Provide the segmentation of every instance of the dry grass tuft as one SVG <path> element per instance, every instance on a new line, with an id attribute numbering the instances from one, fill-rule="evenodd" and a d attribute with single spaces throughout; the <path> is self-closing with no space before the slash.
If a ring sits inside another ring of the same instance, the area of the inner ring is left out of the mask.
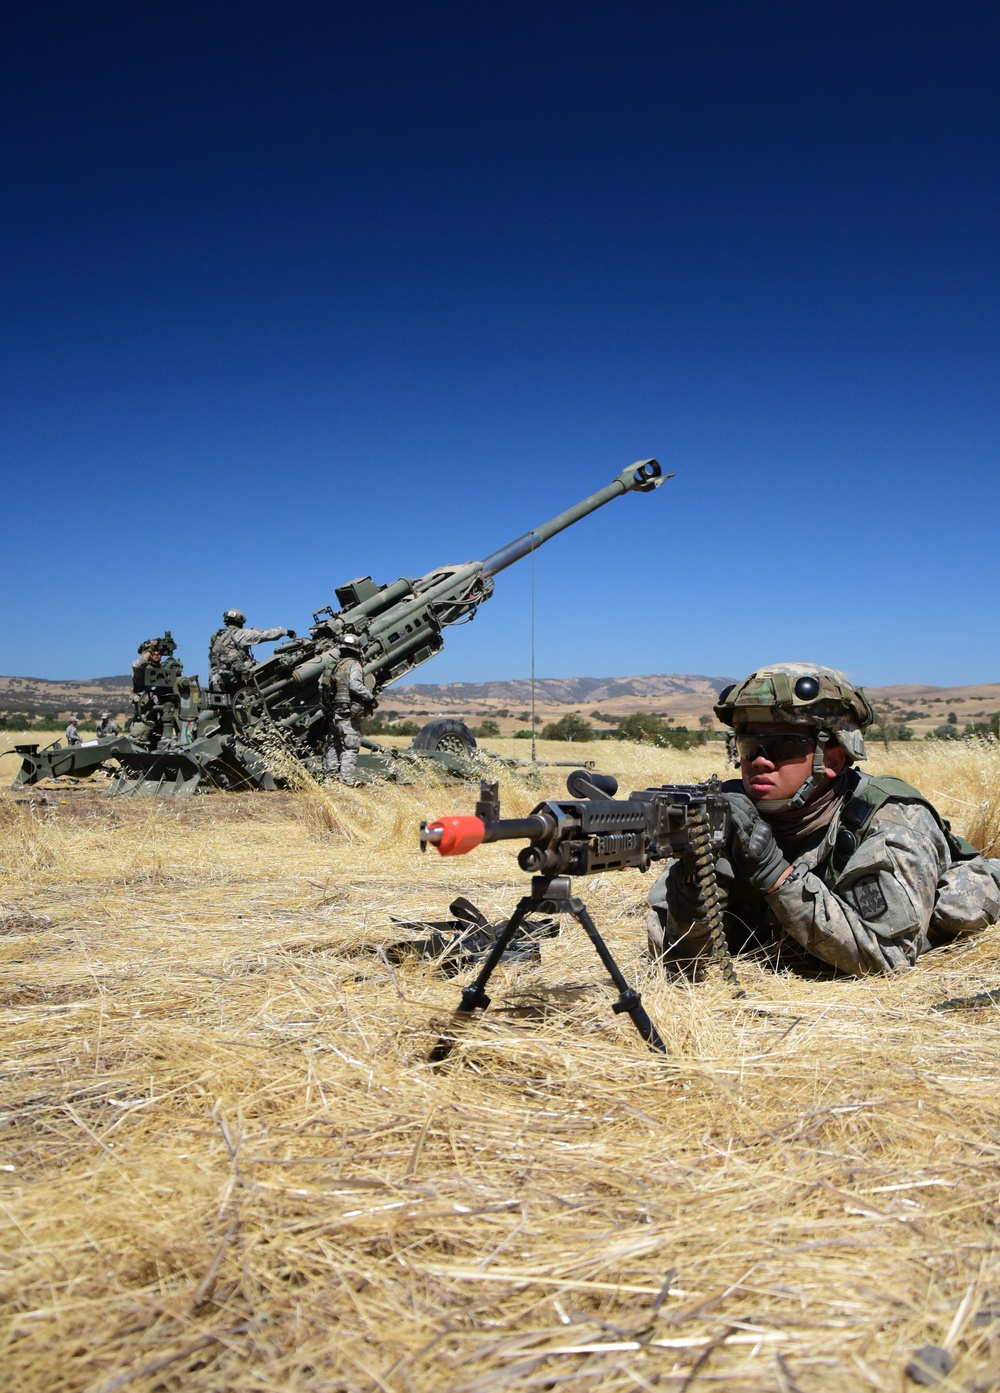
<path id="1" fill-rule="evenodd" d="M 580 883 L 593 912 L 666 1039 L 671 1055 L 660 1061 L 609 1008 L 611 993 L 585 936 L 573 925 L 543 945 L 543 960 L 497 973 L 491 1011 L 467 1029 L 450 1063 L 435 1071 L 426 1059 L 459 990 L 419 961 L 390 969 L 377 950 L 395 934 L 388 917 L 438 916 L 460 891 L 497 917 L 523 892 L 510 847 L 487 847 L 457 864 L 416 852 L 420 817 L 472 808 L 474 788 L 327 789 L 308 781 L 288 794 L 211 796 L 176 804 L 102 799 L 90 790 L 0 799 L 0 1152 L 2 1368 L 13 1393 L 113 1393 L 117 1390 L 400 1390 L 757 1390 L 900 1389 L 910 1349 L 945 1344 L 957 1362 L 942 1390 L 995 1388 L 1000 1377 L 1000 1276 L 996 1255 L 1000 1012 L 932 1013 L 934 1001 L 1000 986 L 995 932 L 932 954 L 901 979 L 818 982 L 742 969 L 756 1016 L 740 1010 L 717 979 L 695 988 L 667 985 L 644 964 L 644 878 L 631 873 Z M 996 747 L 920 746 L 887 763 L 938 799 L 963 831 L 975 817 L 996 837 Z M 597 751 L 626 789 L 722 772 L 718 746 L 682 755 L 617 746 Z M 546 770 L 539 792 L 502 773 L 504 811 L 524 812 L 568 771 Z"/>

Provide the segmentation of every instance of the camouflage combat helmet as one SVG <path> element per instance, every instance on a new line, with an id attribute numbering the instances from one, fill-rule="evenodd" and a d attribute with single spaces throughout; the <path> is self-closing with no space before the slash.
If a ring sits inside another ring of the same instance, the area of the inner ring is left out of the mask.
<path id="1" fill-rule="evenodd" d="M 808 725 L 818 732 L 812 772 L 788 806 L 800 806 L 806 802 L 823 777 L 825 748 L 833 738 L 844 749 L 849 763 L 866 758 L 863 730 L 874 720 L 874 714 L 863 689 L 855 687 L 842 671 L 806 662 L 786 662 L 761 667 L 743 680 L 724 689 L 714 710 L 720 722 L 737 732 L 746 726 L 773 723 Z"/>
<path id="2" fill-rule="evenodd" d="M 229 625 L 245 626 L 246 621 L 246 616 L 241 610 L 234 608 L 226 611 L 223 616 L 224 624 Z"/>
<path id="3" fill-rule="evenodd" d="M 341 649 L 348 649 L 360 653 L 363 646 L 360 636 L 354 631 L 349 629 L 344 629 L 337 641 Z"/>

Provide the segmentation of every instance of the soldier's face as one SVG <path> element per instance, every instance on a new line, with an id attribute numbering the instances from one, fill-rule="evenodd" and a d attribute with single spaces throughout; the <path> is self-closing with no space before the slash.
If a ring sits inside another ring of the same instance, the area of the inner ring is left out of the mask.
<path id="1" fill-rule="evenodd" d="M 761 746 L 753 756 L 741 758 L 740 764 L 742 780 L 749 796 L 756 801 L 783 800 L 793 796 L 812 772 L 814 740 L 801 742 L 801 753 L 784 754 L 780 757 L 771 757 L 767 751 L 768 736 L 803 733 L 803 726 L 780 723 L 748 727 L 739 734 L 760 737 Z M 836 777 L 843 768 L 846 756 L 840 744 L 831 743 L 826 749 L 824 759 L 825 773 L 828 780 Z M 826 785 L 821 785 L 814 798 Z"/>

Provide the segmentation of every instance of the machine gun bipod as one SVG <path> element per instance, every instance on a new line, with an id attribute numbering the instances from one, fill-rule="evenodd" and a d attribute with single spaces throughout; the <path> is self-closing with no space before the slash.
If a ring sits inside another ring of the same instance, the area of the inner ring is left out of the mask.
<path id="1" fill-rule="evenodd" d="M 611 1009 L 616 1014 L 627 1014 L 641 1036 L 654 1051 L 667 1054 L 666 1046 L 642 1004 L 640 993 L 630 986 L 595 924 L 585 904 L 572 894 L 572 882 L 569 876 L 532 876 L 530 893 L 521 899 L 499 935 L 475 980 L 462 989 L 460 1003 L 455 1012 L 456 1018 L 470 1019 L 477 1009 L 486 1010 L 492 1001 L 485 991 L 488 981 L 521 924 L 533 910 L 546 915 L 570 914 L 583 928 L 619 994 Z M 429 1055 L 429 1061 L 438 1064 L 447 1059 L 457 1042 L 454 1036 L 442 1035 Z"/>

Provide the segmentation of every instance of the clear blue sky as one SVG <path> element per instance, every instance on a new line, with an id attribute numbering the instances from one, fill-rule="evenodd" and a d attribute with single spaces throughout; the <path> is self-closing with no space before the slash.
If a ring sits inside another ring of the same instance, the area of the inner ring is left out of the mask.
<path id="1" fill-rule="evenodd" d="M 793 0 L 539 0 L 496 3 L 177 0 L 47 0 L 6 8 L 0 26 L 0 444 L 6 509 L 2 673 L 63 678 L 125 672 L 139 640 L 170 626 L 188 670 L 205 673 L 205 644 L 226 606 L 241 605 L 255 624 L 304 628 L 341 582 L 364 573 L 382 582 L 483 555 L 605 483 L 631 460 L 654 454 L 678 476 L 653 496 L 620 499 L 537 554 L 538 675 L 680 671 L 740 675 L 765 661 L 813 655 L 869 683 L 1000 680 L 996 547 L 1000 405 L 1000 9 L 996 4 Z M 528 566 L 500 575 L 495 597 L 415 680 L 499 679 L 528 673 Z"/>

